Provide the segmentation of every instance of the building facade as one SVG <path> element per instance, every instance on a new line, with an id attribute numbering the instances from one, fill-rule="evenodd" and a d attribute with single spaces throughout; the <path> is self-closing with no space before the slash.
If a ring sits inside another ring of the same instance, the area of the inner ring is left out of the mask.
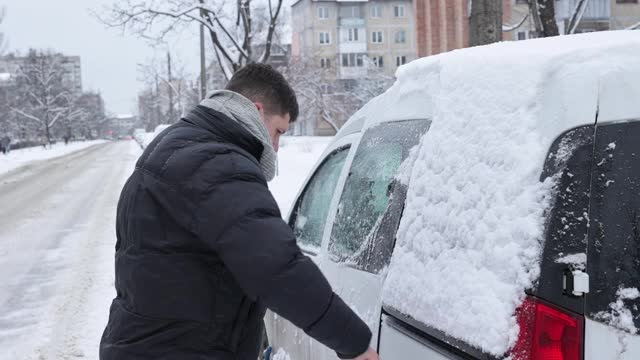
<path id="1" fill-rule="evenodd" d="M 79 56 L 75 56 L 53 55 L 58 58 L 64 71 L 62 82 L 64 86 L 70 90 L 72 97 L 77 98 L 82 95 L 81 59 Z M 27 60 L 27 57 L 9 55 L 0 58 L 0 74 L 4 81 L 4 83 L 11 83 L 11 79 L 14 79 L 18 76 L 20 67 L 24 65 Z"/>
<path id="2" fill-rule="evenodd" d="M 367 75 L 371 71 L 381 71 L 392 76 L 398 67 L 416 58 L 415 15 L 412 0 L 387 0 L 355 1 L 325 0 L 300 0 L 292 5 L 292 57 L 296 59 L 305 58 L 315 60 L 320 67 L 332 69 L 337 79 L 357 79 Z"/>
<path id="3" fill-rule="evenodd" d="M 635 25 L 640 28 L 640 0 L 611 0 L 611 11 L 610 30 L 616 30 L 627 29 Z"/>
<path id="4" fill-rule="evenodd" d="M 414 4 L 416 17 L 416 32 L 418 57 L 429 56 L 469 46 L 469 18 L 470 4 L 469 0 L 415 0 Z M 511 24 L 517 21 L 514 17 L 512 11 L 515 0 L 503 0 L 503 23 Z M 513 40 L 514 35 L 510 32 L 503 32 L 503 40 Z"/>

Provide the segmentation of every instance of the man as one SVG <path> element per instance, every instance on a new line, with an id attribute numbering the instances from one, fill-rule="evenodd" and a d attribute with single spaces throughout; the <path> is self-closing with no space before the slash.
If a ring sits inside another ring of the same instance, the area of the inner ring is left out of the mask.
<path id="1" fill-rule="evenodd" d="M 179 122 L 158 135 L 141 156 L 121 195 L 117 210 L 116 279 L 117 296 L 112 303 L 109 320 L 100 344 L 100 358 L 104 360 L 145 359 L 168 359 L 255 360 L 258 356 L 265 311 L 269 308 L 284 317 L 316 339 L 337 352 L 339 357 L 363 360 L 376 360 L 378 355 L 368 347 L 372 335 L 368 328 L 333 291 L 317 267 L 299 249 L 291 230 L 283 220 L 266 183 L 274 177 L 279 138 L 298 116 L 298 105 L 294 93 L 282 75 L 267 65 L 251 64 L 237 72 L 223 91 L 213 92 Z"/>
<path id="2" fill-rule="evenodd" d="M 2 151 L 5 155 L 9 153 L 10 152 L 11 144 L 11 140 L 9 136 L 7 135 L 6 135 L 0 139 L 0 151 Z"/>

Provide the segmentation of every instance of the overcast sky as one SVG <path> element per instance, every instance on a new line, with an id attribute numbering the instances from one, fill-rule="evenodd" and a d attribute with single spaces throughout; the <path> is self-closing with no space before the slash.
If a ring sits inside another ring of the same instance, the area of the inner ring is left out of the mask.
<path id="1" fill-rule="evenodd" d="M 71 55 L 81 56 L 83 89 L 100 91 L 105 99 L 107 111 L 119 114 L 132 113 L 136 111 L 136 96 L 143 84 L 138 81 L 137 64 L 146 62 L 166 51 L 166 47 L 162 50 L 154 50 L 149 43 L 131 34 L 122 35 L 119 30 L 107 28 L 89 13 L 89 9 L 101 9 L 103 5 L 113 3 L 113 0 L 0 0 L 0 4 L 6 8 L 6 17 L 0 28 L 8 39 L 10 51 L 20 50 L 24 54 L 28 48 L 53 49 Z M 189 33 L 184 33 L 170 41 L 169 48 L 185 65 L 187 71 L 193 74 L 198 74 L 198 40 L 196 36 L 198 27 Z"/>

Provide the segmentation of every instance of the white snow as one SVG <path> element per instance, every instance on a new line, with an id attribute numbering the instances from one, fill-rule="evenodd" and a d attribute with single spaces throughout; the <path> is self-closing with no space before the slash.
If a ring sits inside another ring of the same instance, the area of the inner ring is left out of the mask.
<path id="1" fill-rule="evenodd" d="M 635 300 L 640 298 L 640 291 L 636 288 L 621 288 L 616 292 L 617 298 L 616 302 L 609 304 L 610 311 L 603 311 L 595 314 L 595 317 L 606 322 L 610 325 L 624 331 L 634 334 L 638 333 L 638 330 L 635 325 L 634 318 L 632 313 L 625 304 L 625 300 Z"/>
<path id="2" fill-rule="evenodd" d="M 0 154 L 0 174 L 6 173 L 15 169 L 29 164 L 35 161 L 46 160 L 59 157 L 87 148 L 94 145 L 100 144 L 106 142 L 103 140 L 93 140 L 95 141 L 72 142 L 67 145 L 63 143 L 57 143 L 46 149 L 43 147 L 39 146 L 15 150 L 10 151 L 7 155 Z"/>
<path id="3" fill-rule="evenodd" d="M 269 187 L 278 203 L 283 217 L 287 215 L 297 195 L 298 191 L 303 184 L 309 173 L 333 138 L 334 137 L 282 137 L 280 141 L 280 148 L 278 154 L 278 169 L 276 177 L 269 183 Z"/>
<path id="4" fill-rule="evenodd" d="M 113 142 L 102 149 L 70 158 L 50 159 L 45 163 L 35 165 L 31 168 L 22 168 L 4 176 L 2 186 L 17 192 L 16 196 L 3 194 L 5 210 L 0 226 L 0 270 L 6 280 L 0 283 L 0 360 L 98 358 L 98 344 L 107 321 L 110 302 L 115 295 L 113 262 L 115 239 L 115 211 L 120 190 L 140 153 L 140 147 L 131 142 Z"/>
<path id="5" fill-rule="evenodd" d="M 622 69 L 633 69 L 640 57 L 640 33 L 617 32 L 560 37 L 466 49 L 418 60 L 399 69 L 395 86 L 356 113 L 351 121 L 366 118 L 368 127 L 381 120 L 408 118 L 431 118 L 434 124 L 423 140 L 410 174 L 408 198 L 383 294 L 384 302 L 426 324 L 494 355 L 502 355 L 515 343 L 519 331 L 514 313 L 525 297 L 524 291 L 539 277 L 539 261 L 544 230 L 544 217 L 554 185 L 553 177 L 540 182 L 539 177 L 550 146 L 557 136 L 568 129 L 595 121 L 600 77 L 615 71 L 625 74 Z M 640 82 L 640 77 L 624 81 Z"/>
<path id="6" fill-rule="evenodd" d="M 558 263 L 566 264 L 575 266 L 578 269 L 584 269 L 586 265 L 587 260 L 587 256 L 586 253 L 578 253 L 576 254 L 571 254 L 563 256 L 555 260 L 557 264 Z"/>
<path id="7" fill-rule="evenodd" d="M 157 126 L 156 127 L 153 132 L 148 132 L 143 135 L 145 136 L 141 136 L 142 143 L 141 144 L 142 147 L 145 148 L 152 142 L 154 138 L 171 125 L 169 124 L 161 124 Z"/>
<path id="8" fill-rule="evenodd" d="M 279 348 L 277 352 L 273 355 L 272 359 L 275 360 L 291 360 L 290 356 L 289 355 L 283 348 Z"/>

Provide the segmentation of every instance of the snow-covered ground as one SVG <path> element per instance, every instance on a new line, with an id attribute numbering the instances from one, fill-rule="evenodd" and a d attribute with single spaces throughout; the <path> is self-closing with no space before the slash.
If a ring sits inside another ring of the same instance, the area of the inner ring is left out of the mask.
<path id="1" fill-rule="evenodd" d="M 20 360 L 97 359 L 99 341 L 108 317 L 109 304 L 115 295 L 113 261 L 115 241 L 115 211 L 120 191 L 141 152 L 140 146 L 134 140 L 102 144 L 57 158 L 31 164 L 0 176 L 0 306 L 0 360 Z M 280 152 L 279 175 L 270 185 L 281 207 L 287 209 L 309 171 L 331 139 L 327 138 L 283 138 Z"/>
<path id="2" fill-rule="evenodd" d="M 97 140 L 93 141 L 73 142 L 67 145 L 60 143 L 54 144 L 50 149 L 46 149 L 40 146 L 16 150 L 12 150 L 9 154 L 5 155 L 0 154 L 0 174 L 5 173 L 17 168 L 39 160 L 45 160 L 63 156 L 82 149 L 106 142 L 103 140 Z"/>
<path id="3" fill-rule="evenodd" d="M 114 295 L 113 284 L 113 261 L 115 208 L 120 190 L 141 150 L 133 141 L 100 144 L 62 157 L 31 164 L 0 177 L 0 272 L 2 276 L 0 289 L 0 359 L 57 359 L 80 358 L 96 359 L 98 341 L 105 323 L 109 304 Z"/>

